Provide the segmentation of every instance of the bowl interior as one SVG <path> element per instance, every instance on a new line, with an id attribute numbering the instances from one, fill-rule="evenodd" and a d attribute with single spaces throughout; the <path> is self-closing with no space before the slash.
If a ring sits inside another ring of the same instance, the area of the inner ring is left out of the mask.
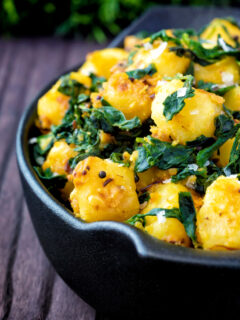
<path id="1" fill-rule="evenodd" d="M 37 116 L 36 109 L 38 99 L 53 85 L 60 76 L 60 75 L 48 84 L 38 95 L 27 108 L 21 118 L 17 134 L 17 157 L 20 170 L 25 177 L 32 190 L 38 198 L 47 203 L 54 215 L 55 214 L 67 224 L 80 232 L 84 230 L 89 232 L 101 230 L 105 232 L 112 231 L 123 234 L 129 240 L 134 244 L 137 254 L 143 258 L 163 259 L 183 263 L 187 263 L 205 266 L 210 266 L 232 268 L 240 268 L 240 251 L 222 252 L 212 252 L 195 249 L 179 247 L 156 239 L 143 233 L 142 231 L 128 225 L 111 221 L 106 221 L 90 223 L 86 223 L 75 218 L 68 209 L 64 207 L 62 203 L 53 197 L 44 186 L 37 176 L 32 167 L 30 158 L 28 141 L 32 134 L 34 126 L 34 122 Z M 162 28 L 183 27 L 181 28 L 191 27 L 198 28 L 207 23 L 214 17 L 221 17 L 232 16 L 236 18 L 240 17 L 240 10 L 228 8 L 224 9 L 214 8 L 196 8 L 182 7 L 178 8 L 174 7 L 155 7 L 147 12 L 121 33 L 112 41 L 109 47 L 122 47 L 124 39 L 126 35 L 135 33 L 143 30 L 151 32 L 155 32 Z M 81 63 L 70 70 L 67 70 L 64 74 L 77 69 L 81 66 Z"/>

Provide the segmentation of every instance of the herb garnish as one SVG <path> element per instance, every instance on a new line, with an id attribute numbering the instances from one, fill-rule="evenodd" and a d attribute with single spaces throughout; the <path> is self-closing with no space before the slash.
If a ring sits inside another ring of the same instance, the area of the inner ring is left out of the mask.
<path id="1" fill-rule="evenodd" d="M 146 67 L 147 68 L 141 69 L 137 69 L 129 71 L 126 72 L 129 78 L 136 79 L 140 79 L 147 75 L 151 75 L 150 76 L 157 72 L 157 70 L 154 64 L 152 62 L 151 64 Z"/>
<path id="2" fill-rule="evenodd" d="M 194 96 L 194 90 L 192 87 L 193 80 L 194 78 L 190 75 L 188 75 L 183 87 L 174 92 L 166 98 L 164 102 L 163 101 L 164 108 L 163 113 L 167 120 L 172 120 L 173 116 L 180 112 L 183 108 L 185 105 L 185 99 L 189 98 Z"/>

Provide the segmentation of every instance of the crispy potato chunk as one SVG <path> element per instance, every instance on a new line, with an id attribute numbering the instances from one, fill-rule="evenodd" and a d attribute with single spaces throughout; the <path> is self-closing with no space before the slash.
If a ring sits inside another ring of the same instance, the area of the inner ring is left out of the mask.
<path id="1" fill-rule="evenodd" d="M 46 159 L 42 167 L 44 171 L 48 168 L 50 168 L 52 172 L 62 175 L 67 175 L 69 170 L 68 169 L 68 160 L 73 157 L 77 155 L 77 151 L 74 151 L 75 145 L 69 145 L 63 140 L 59 140 L 61 141 L 56 141 L 53 146 L 50 150 Z"/>
<path id="2" fill-rule="evenodd" d="M 88 157 L 88 158 L 80 162 L 75 169 L 73 173 L 73 181 L 75 188 L 71 194 L 70 199 L 75 215 L 88 222 L 104 220 L 124 221 L 139 211 L 139 204 L 136 192 L 136 188 L 133 171 L 129 168 L 120 165 L 109 160 L 103 160 L 97 157 Z"/>
<path id="3" fill-rule="evenodd" d="M 240 39 L 240 29 L 229 21 L 224 19 L 216 18 L 211 21 L 211 22 L 205 30 L 204 30 L 200 36 L 200 38 L 209 41 L 203 45 L 207 48 L 211 48 L 213 47 L 217 44 L 217 40 L 219 35 L 224 39 L 224 41 L 234 47 L 236 46 L 234 39 Z"/>
<path id="4" fill-rule="evenodd" d="M 238 86 L 230 90 L 224 95 L 225 103 L 226 107 L 230 109 L 231 110 L 236 111 L 240 111 L 240 87 Z"/>
<path id="5" fill-rule="evenodd" d="M 49 129 L 53 125 L 59 125 L 61 122 L 65 114 L 69 107 L 69 96 L 67 96 L 58 91 L 58 88 L 60 84 L 61 80 L 58 80 L 56 84 L 43 96 L 39 99 L 37 108 L 38 116 L 40 121 L 40 125 L 42 129 Z M 81 83 L 87 87 L 89 87 L 91 83 L 91 79 L 85 75 L 84 75 L 79 72 L 73 72 L 70 74 L 70 78 L 76 80 Z"/>
<path id="6" fill-rule="evenodd" d="M 194 63 L 194 74 L 196 82 L 197 84 L 201 79 L 205 82 L 211 82 L 217 84 L 222 84 L 228 86 L 235 84 L 233 83 L 238 83 L 240 79 L 239 74 L 239 67 L 235 58 L 233 57 L 226 57 L 215 63 L 206 66 L 202 66 L 198 64 Z"/>
<path id="7" fill-rule="evenodd" d="M 166 98 L 174 92 L 183 87 L 183 81 L 175 79 L 165 83 L 157 88 L 157 92 L 154 100 L 152 104 L 152 118 L 155 122 L 159 130 L 154 130 L 154 135 L 161 140 L 168 141 L 174 140 L 174 142 L 183 144 L 187 142 L 195 139 L 201 135 L 204 135 L 208 137 L 213 137 L 215 129 L 214 119 L 221 113 L 224 100 L 222 97 L 212 94 L 200 89 L 195 89 L 194 96 L 190 98 L 185 99 L 185 105 L 181 111 L 172 118 L 173 119 L 168 122 L 163 113 L 164 109 L 163 101 L 164 102 Z"/>
<path id="8" fill-rule="evenodd" d="M 235 139 L 233 138 L 228 140 L 218 149 L 219 150 L 214 153 L 213 158 L 217 160 L 217 165 L 220 167 L 225 167 L 229 162 L 230 155 L 234 141 Z"/>
<path id="9" fill-rule="evenodd" d="M 187 57 L 181 57 L 177 56 L 174 52 L 169 51 L 169 47 L 176 46 L 172 43 L 163 42 L 159 40 L 154 41 L 153 46 L 149 42 L 149 37 L 143 41 L 143 47 L 138 50 L 136 54 L 132 57 L 133 63 L 126 69 L 128 70 L 141 69 L 146 68 L 149 64 L 153 63 L 158 71 L 152 76 L 161 78 L 165 76 L 173 76 L 177 73 L 184 73 L 187 69 L 189 65 L 190 61 Z"/>
<path id="10" fill-rule="evenodd" d="M 86 61 L 80 69 L 80 71 L 84 74 L 88 76 L 90 73 L 94 73 L 95 75 L 104 77 L 108 79 L 110 77 L 111 73 L 111 69 L 114 65 L 123 60 L 127 59 L 128 55 L 128 54 L 125 50 L 118 48 L 109 48 L 105 49 L 92 52 L 87 55 Z"/>
<path id="11" fill-rule="evenodd" d="M 191 242 L 187 235 L 183 225 L 178 219 L 174 218 L 170 218 L 160 217 L 162 218 L 148 216 L 150 217 L 146 217 L 146 224 L 145 229 L 148 233 L 157 238 L 161 240 L 188 247 L 190 246 Z M 162 208 L 166 209 L 177 208 L 179 207 L 178 199 L 179 201 L 179 192 L 185 192 L 189 190 L 181 184 L 168 183 L 164 184 L 160 183 L 151 187 L 150 192 L 150 199 L 147 206 L 143 210 L 141 213 L 146 213 L 155 208 Z"/>
<path id="12" fill-rule="evenodd" d="M 197 229 L 198 239 L 204 249 L 240 249 L 240 181 L 234 176 L 227 177 L 221 176 L 209 186 L 206 192 L 203 205 L 197 215 Z"/>
<path id="13" fill-rule="evenodd" d="M 126 73 L 119 72 L 121 73 L 116 73 L 111 76 L 108 81 L 103 84 L 103 90 L 100 95 L 114 107 L 119 110 L 122 111 L 127 119 L 130 119 L 136 116 L 138 116 L 142 122 L 150 117 L 151 111 L 151 106 L 152 100 L 151 95 L 153 92 L 151 87 L 143 80 L 137 80 L 131 81 Z"/>

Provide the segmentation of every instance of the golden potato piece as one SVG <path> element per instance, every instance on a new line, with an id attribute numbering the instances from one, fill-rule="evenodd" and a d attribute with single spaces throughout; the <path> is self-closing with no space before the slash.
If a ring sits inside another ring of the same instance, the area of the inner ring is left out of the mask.
<path id="1" fill-rule="evenodd" d="M 145 230 L 150 234 L 158 239 L 173 243 L 184 246 L 190 246 L 191 242 L 187 235 L 183 225 L 178 219 L 174 218 L 157 217 L 151 216 L 147 216 Z M 188 192 L 188 189 L 181 184 L 168 183 L 164 184 L 160 183 L 153 186 L 150 190 L 150 199 L 147 206 L 143 209 L 141 213 L 146 213 L 155 208 L 162 208 L 166 209 L 177 208 L 179 207 L 179 192 Z"/>
<path id="2" fill-rule="evenodd" d="M 219 150 L 214 153 L 213 158 L 217 160 L 217 165 L 221 167 L 225 167 L 229 162 L 230 155 L 234 141 L 235 139 L 233 138 L 228 140 L 218 149 Z"/>
<path id="3" fill-rule="evenodd" d="M 209 41 L 203 45 L 206 48 L 210 48 L 214 47 L 217 43 L 218 36 L 220 35 L 222 39 L 230 45 L 234 47 L 236 46 L 234 39 L 236 40 L 240 39 L 240 29 L 229 21 L 224 19 L 216 18 L 211 21 L 211 22 L 208 26 L 202 33 L 199 38 Z"/>
<path id="4" fill-rule="evenodd" d="M 225 103 L 226 107 L 233 111 L 240 111 L 240 87 L 238 86 L 236 86 L 236 87 L 230 90 L 224 95 Z"/>
<path id="5" fill-rule="evenodd" d="M 149 44 L 149 39 L 145 39 L 143 42 L 143 48 L 138 49 L 137 53 L 133 56 L 133 63 L 126 70 L 143 69 L 150 65 L 149 64 L 153 63 L 158 71 L 152 76 L 161 78 L 165 76 L 173 76 L 177 73 L 185 73 L 189 65 L 190 61 L 187 57 L 178 57 L 175 53 L 170 51 L 169 48 L 176 45 L 169 43 L 158 40 L 154 41 L 153 45 Z"/>
<path id="6" fill-rule="evenodd" d="M 239 82 L 240 79 L 239 74 L 239 67 L 235 58 L 233 57 L 226 57 L 213 64 L 208 65 L 206 66 L 202 66 L 196 63 L 194 65 L 194 74 L 196 82 L 197 84 L 201 79 L 205 82 L 211 82 L 217 84 L 221 84 L 227 86 L 229 86 Z"/>
<path id="7" fill-rule="evenodd" d="M 67 175 L 69 170 L 68 161 L 71 158 L 76 156 L 78 152 L 74 151 L 75 145 L 69 145 L 63 140 L 59 140 L 61 141 L 56 141 L 53 146 L 50 150 L 46 159 L 42 166 L 43 170 L 45 170 L 48 168 L 50 168 L 52 172 L 56 173 L 60 175 Z"/>
<path id="8" fill-rule="evenodd" d="M 128 55 L 128 54 L 125 50 L 118 48 L 109 48 L 105 49 L 92 52 L 87 55 L 86 61 L 80 69 L 81 73 L 82 73 L 88 76 L 91 72 L 92 73 L 98 76 L 104 77 L 107 79 L 110 77 L 111 73 L 111 69 L 114 65 L 123 60 L 127 59 Z"/>
<path id="9" fill-rule="evenodd" d="M 219 249 L 223 248 L 230 249 L 240 249 L 240 182 L 236 177 L 232 176 L 227 177 L 221 176 L 208 187 L 204 199 L 203 206 L 197 214 L 197 228 L 198 240 L 202 245 L 204 249 Z"/>
<path id="10" fill-rule="evenodd" d="M 61 122 L 65 114 L 69 107 L 69 96 L 67 96 L 58 91 L 59 86 L 62 80 L 58 80 L 56 84 L 43 96 L 39 99 L 37 109 L 39 119 L 41 128 L 45 129 L 49 129 L 53 125 L 59 125 Z M 76 80 L 81 83 L 87 87 L 91 86 L 91 79 L 85 75 L 84 75 L 79 72 L 70 72 L 70 78 Z"/>
<path id="11" fill-rule="evenodd" d="M 88 157 L 88 158 L 80 162 L 75 169 L 73 173 L 73 182 L 75 187 L 70 196 L 70 201 L 76 216 L 79 217 L 88 222 L 104 220 L 124 221 L 139 212 L 139 204 L 136 192 L 136 186 L 134 180 L 134 174 L 131 169 L 120 165 L 109 160 L 103 160 L 97 157 Z"/>
<path id="12" fill-rule="evenodd" d="M 205 135 L 207 137 L 213 137 L 215 129 L 214 119 L 221 113 L 224 100 L 222 97 L 212 94 L 200 89 L 195 89 L 194 96 L 189 98 L 185 99 L 185 107 L 168 122 L 163 113 L 164 107 L 163 103 L 169 95 L 183 87 L 183 81 L 175 79 L 165 83 L 157 88 L 157 92 L 154 100 L 152 104 L 152 118 L 155 122 L 159 130 L 154 130 L 154 135 L 161 140 L 168 141 L 172 141 L 183 144 L 187 142 L 195 139 L 201 135 Z"/>
<path id="13" fill-rule="evenodd" d="M 37 109 L 39 119 L 41 128 L 45 129 L 49 129 L 52 125 L 59 125 L 61 122 L 69 106 L 68 101 L 69 103 L 69 96 L 67 96 L 63 94 L 58 91 L 58 88 L 60 84 L 60 79 L 44 96 L 39 99 Z"/>
<path id="14" fill-rule="evenodd" d="M 143 40 L 133 35 L 128 35 L 130 36 L 126 36 L 124 40 L 124 48 L 126 51 L 130 51 L 134 49 L 136 45 L 140 44 L 142 41 Z"/>
<path id="15" fill-rule="evenodd" d="M 151 111 L 151 106 L 152 100 L 151 95 L 153 92 L 152 88 L 143 80 L 136 80 L 131 81 L 126 73 L 116 73 L 111 76 L 108 81 L 103 84 L 103 89 L 101 93 L 101 96 L 114 107 L 119 110 L 122 111 L 127 119 L 130 119 L 136 116 L 139 117 L 142 122 L 150 117 Z"/>

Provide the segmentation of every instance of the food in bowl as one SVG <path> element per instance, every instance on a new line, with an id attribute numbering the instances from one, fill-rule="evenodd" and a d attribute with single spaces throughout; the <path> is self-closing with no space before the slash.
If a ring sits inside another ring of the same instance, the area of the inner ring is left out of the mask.
<path id="1" fill-rule="evenodd" d="M 39 177 L 48 189 L 68 206 L 76 217 L 88 222 L 111 220 L 128 223 L 161 240 L 187 247 L 203 248 L 209 250 L 227 250 L 240 249 L 240 153 L 239 145 L 240 133 L 239 70 L 240 50 L 240 29 L 232 19 L 214 19 L 202 32 L 186 29 L 161 30 L 142 39 L 136 36 L 126 36 L 124 48 L 108 48 L 88 54 L 85 62 L 79 70 L 62 76 L 51 89 L 38 100 L 36 126 L 38 133 L 29 141 L 32 149 L 34 167 Z"/>

